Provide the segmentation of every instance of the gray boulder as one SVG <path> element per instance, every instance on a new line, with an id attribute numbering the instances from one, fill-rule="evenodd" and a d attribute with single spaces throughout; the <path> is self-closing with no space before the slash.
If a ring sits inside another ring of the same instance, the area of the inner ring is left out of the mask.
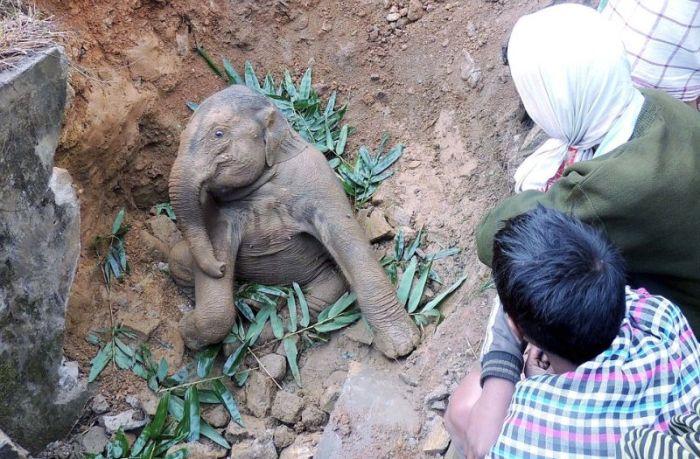
<path id="1" fill-rule="evenodd" d="M 67 434 L 87 399 L 86 385 L 79 377 L 76 365 L 63 362 L 62 349 L 66 307 L 80 251 L 79 230 L 79 206 L 68 171 L 53 167 L 53 156 L 58 142 L 66 100 L 67 86 L 67 63 L 61 49 L 53 48 L 27 58 L 15 68 L 0 73 L 0 217 L 0 426 L 10 437 L 33 453 L 42 449 L 46 444 Z"/>

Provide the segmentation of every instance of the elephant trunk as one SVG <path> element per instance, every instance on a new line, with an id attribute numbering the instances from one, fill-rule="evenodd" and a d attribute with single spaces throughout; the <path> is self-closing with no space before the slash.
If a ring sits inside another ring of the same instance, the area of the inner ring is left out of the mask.
<path id="1" fill-rule="evenodd" d="M 191 252 L 199 268 L 213 278 L 221 278 L 225 271 L 225 264 L 216 259 L 211 241 L 207 231 L 205 210 L 206 202 L 202 202 L 201 196 L 204 191 L 202 180 L 193 180 L 185 176 L 181 159 L 179 155 L 172 168 L 169 186 L 169 192 L 172 205 L 177 217 L 177 224 L 190 246 Z"/>

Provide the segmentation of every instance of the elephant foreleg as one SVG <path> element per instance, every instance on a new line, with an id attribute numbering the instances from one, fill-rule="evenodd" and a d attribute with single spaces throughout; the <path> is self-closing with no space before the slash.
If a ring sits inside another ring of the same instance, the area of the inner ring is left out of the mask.
<path id="1" fill-rule="evenodd" d="M 214 248 L 216 259 L 224 261 L 227 267 L 223 276 L 219 278 L 212 277 L 202 270 L 195 261 L 190 264 L 193 276 L 195 292 L 195 310 L 186 314 L 181 320 L 180 328 L 185 344 L 191 349 L 198 349 L 210 344 L 221 342 L 230 331 L 235 321 L 236 313 L 233 301 L 234 264 L 237 252 L 238 243 L 236 239 L 237 232 L 232 231 L 230 223 L 224 221 L 219 221 L 211 232 L 212 244 Z"/>

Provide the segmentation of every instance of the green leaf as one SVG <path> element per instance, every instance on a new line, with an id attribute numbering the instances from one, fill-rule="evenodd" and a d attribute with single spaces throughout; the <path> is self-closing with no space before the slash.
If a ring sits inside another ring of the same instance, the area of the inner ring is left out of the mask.
<path id="1" fill-rule="evenodd" d="M 223 74 L 216 64 L 213 61 L 205 50 L 201 47 L 197 47 L 196 50 L 198 54 L 202 57 L 213 72 L 219 77 L 224 78 Z"/>
<path id="2" fill-rule="evenodd" d="M 101 341 L 99 337 L 91 333 L 90 333 L 85 338 L 87 342 L 93 345 L 99 345 Z"/>
<path id="3" fill-rule="evenodd" d="M 159 401 L 156 412 L 152 421 L 146 426 L 133 444 L 132 453 L 133 456 L 137 456 L 143 449 L 150 439 L 157 439 L 163 431 L 168 412 L 168 409 L 170 394 L 169 392 L 165 392 Z"/>
<path id="4" fill-rule="evenodd" d="M 336 99 L 337 95 L 336 91 L 333 91 L 329 97 L 324 113 L 324 116 L 327 117 L 331 115 L 335 106 Z"/>
<path id="5" fill-rule="evenodd" d="M 189 386 L 185 394 L 185 401 L 186 405 L 189 409 L 189 434 L 187 438 L 189 442 L 197 441 L 200 436 L 200 428 L 201 424 L 200 413 L 200 407 L 198 390 L 196 385 Z"/>
<path id="6" fill-rule="evenodd" d="M 233 376 L 241 362 L 242 362 L 248 349 L 249 345 L 248 343 L 243 343 L 240 347 L 235 350 L 228 358 L 224 364 L 223 369 L 223 374 L 229 376 Z"/>
<path id="7" fill-rule="evenodd" d="M 237 405 L 232 395 L 227 387 L 219 380 L 214 380 L 212 383 L 212 388 L 219 399 L 229 412 L 231 419 L 243 427 L 241 416 Z"/>
<path id="8" fill-rule="evenodd" d="M 346 124 L 341 128 L 338 140 L 335 147 L 335 154 L 339 156 L 343 155 L 346 146 L 349 130 L 349 126 Z"/>
<path id="9" fill-rule="evenodd" d="M 331 321 L 318 325 L 314 326 L 314 330 L 315 330 L 319 333 L 328 333 L 345 327 L 352 324 L 356 321 L 361 318 L 361 312 L 355 312 L 353 313 L 346 313 L 338 316 Z"/>
<path id="10" fill-rule="evenodd" d="M 405 247 L 405 241 L 403 231 L 401 228 L 396 236 L 394 247 L 395 247 L 394 254 L 395 259 L 398 260 L 402 259 Z"/>
<path id="11" fill-rule="evenodd" d="M 175 452 L 170 454 L 165 457 L 165 459 L 186 459 L 188 454 L 188 451 L 186 447 L 183 447 Z"/>
<path id="12" fill-rule="evenodd" d="M 202 422 L 200 429 L 201 429 L 201 434 L 226 449 L 230 449 L 230 445 L 222 435 L 220 434 L 213 428 L 208 424 L 206 422 Z"/>
<path id="13" fill-rule="evenodd" d="M 408 248 L 403 255 L 403 259 L 407 261 L 415 254 L 421 243 L 422 236 L 423 232 L 423 227 L 418 232 L 416 236 Z"/>
<path id="14" fill-rule="evenodd" d="M 193 112 L 197 110 L 199 105 L 193 102 L 188 100 L 189 101 L 185 101 L 185 105 Z"/>
<path id="15" fill-rule="evenodd" d="M 246 337 L 248 344 L 252 345 L 256 342 L 262 331 L 274 307 L 270 306 L 266 306 L 259 310 L 256 316 L 255 322 L 249 327 Z"/>
<path id="16" fill-rule="evenodd" d="M 411 260 L 405 270 L 399 284 L 397 291 L 397 296 L 399 304 L 403 307 L 405 307 L 407 302 L 410 291 L 415 273 L 417 265 L 417 260 L 414 256 Z"/>
<path id="17" fill-rule="evenodd" d="M 113 441 L 107 444 L 107 457 L 109 458 L 118 459 L 128 457 L 129 453 L 129 445 L 128 441 L 125 436 L 121 427 L 115 434 Z"/>
<path id="18" fill-rule="evenodd" d="M 157 373 L 157 377 L 158 381 L 162 381 L 166 378 L 168 369 L 168 364 L 165 358 L 161 358 L 161 360 L 158 367 Z"/>
<path id="19" fill-rule="evenodd" d="M 310 322 L 310 313 L 307 301 L 298 283 L 294 282 L 293 285 L 294 291 L 296 292 L 299 302 L 300 310 L 301 308 L 302 317 L 299 323 L 302 327 L 307 327 Z"/>
<path id="20" fill-rule="evenodd" d="M 242 84 L 243 80 L 230 62 L 224 57 L 223 62 L 224 71 L 228 77 L 229 84 Z"/>
<path id="21" fill-rule="evenodd" d="M 213 364 L 221 349 L 221 344 L 212 345 L 199 352 L 196 354 L 197 368 L 197 374 L 199 378 L 206 378 L 211 370 Z"/>
<path id="22" fill-rule="evenodd" d="M 113 223 L 112 228 L 112 234 L 117 234 L 120 229 L 125 217 L 125 209 L 121 208 L 117 214 Z"/>
<path id="23" fill-rule="evenodd" d="M 335 317 L 340 314 L 356 301 L 356 295 L 350 292 L 346 292 L 331 306 L 327 317 L 331 318 Z"/>
<path id="24" fill-rule="evenodd" d="M 270 320 L 274 336 L 278 339 L 282 339 L 284 335 L 284 328 L 282 320 L 279 317 L 275 308 L 272 308 L 270 315 Z"/>
<path id="25" fill-rule="evenodd" d="M 418 281 L 414 283 L 410 293 L 409 298 L 407 309 L 409 313 L 414 312 L 417 308 L 423 296 L 425 288 L 431 268 L 431 263 L 427 263 L 429 264 L 421 266 L 419 271 L 420 273 Z"/>
<path id="26" fill-rule="evenodd" d="M 250 371 L 244 371 L 246 372 L 236 373 L 233 377 L 233 378 L 235 382 L 238 387 L 243 387 L 245 384 L 250 374 Z"/>
<path id="27" fill-rule="evenodd" d="M 302 78 L 299 89 L 299 93 L 298 98 L 303 100 L 304 99 L 308 99 L 311 93 L 311 87 L 312 73 L 311 68 L 307 69 Z"/>
<path id="28" fill-rule="evenodd" d="M 295 381 L 298 386 L 302 388 L 300 373 L 297 362 L 298 354 L 296 343 L 294 341 L 291 337 L 283 338 L 283 344 L 289 366 Z"/>
<path id="29" fill-rule="evenodd" d="M 249 87 L 258 91 L 261 92 L 261 89 L 259 81 L 256 75 L 252 65 L 249 61 L 246 61 L 244 71 L 245 84 Z"/>
<path id="30" fill-rule="evenodd" d="M 297 308 L 295 296 L 293 291 L 290 291 L 287 297 L 287 305 L 289 313 L 289 317 L 288 332 L 292 333 L 296 332 L 297 328 Z"/>
<path id="31" fill-rule="evenodd" d="M 99 351 L 91 361 L 92 365 L 89 374 L 88 378 L 88 382 L 93 382 L 97 377 L 103 370 L 112 358 L 113 346 L 111 341 Z"/>
<path id="32" fill-rule="evenodd" d="M 458 248 L 450 248 L 425 256 L 426 260 L 435 260 L 448 257 L 457 254 L 462 250 Z"/>
<path id="33" fill-rule="evenodd" d="M 154 206 L 155 211 L 157 216 L 163 213 L 167 215 L 170 220 L 175 221 L 177 220 L 173 209 L 171 203 L 167 202 L 159 203 Z"/>
<path id="34" fill-rule="evenodd" d="M 373 169 L 373 174 L 378 174 L 384 171 L 399 159 L 403 152 L 404 145 L 398 144 L 389 151 L 391 152 L 388 153 L 378 161 L 376 165 Z"/>
<path id="35" fill-rule="evenodd" d="M 251 308 L 246 302 L 241 299 L 237 299 L 235 302 L 236 308 L 242 313 L 245 318 L 251 322 L 255 321 L 255 316 Z"/>
<path id="36" fill-rule="evenodd" d="M 425 313 L 435 308 L 448 296 L 462 284 L 467 277 L 466 275 L 461 277 L 447 289 L 442 291 L 422 308 L 421 313 Z"/>

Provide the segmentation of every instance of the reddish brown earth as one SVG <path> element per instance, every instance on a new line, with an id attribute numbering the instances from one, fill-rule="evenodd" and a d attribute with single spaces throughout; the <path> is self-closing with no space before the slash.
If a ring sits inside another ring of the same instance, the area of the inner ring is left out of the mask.
<path id="1" fill-rule="evenodd" d="M 523 114 L 506 66 L 501 63 L 501 49 L 516 18 L 550 3 L 543 1 L 423 1 L 423 17 L 394 31 L 385 18 L 393 5 L 398 11 L 409 5 L 405 0 L 359 0 L 352 2 L 308 0 L 243 1 L 205 0 L 37 0 L 38 8 L 53 15 L 59 27 L 71 33 L 64 46 L 72 64 L 71 83 L 74 93 L 57 157 L 57 165 L 69 169 L 81 196 L 82 255 L 69 306 L 65 352 L 87 369 L 96 349 L 84 340 L 89 331 L 106 327 L 123 317 L 157 324 L 150 343 L 156 353 L 170 353 L 171 363 L 178 363 L 176 327 L 186 299 L 156 266 L 162 259 L 141 236 L 152 205 L 167 200 L 167 178 L 177 150 L 179 135 L 190 114 L 184 101 L 200 101 L 225 85 L 193 50 L 202 45 L 216 61 L 226 56 L 239 70 L 248 59 L 260 74 L 267 70 L 278 78 L 286 68 L 296 77 L 312 66 L 317 89 L 325 94 L 338 89 L 340 101 L 349 103 L 346 120 L 358 130 L 350 139 L 350 152 L 361 143 L 376 145 L 384 130 L 407 146 L 393 177 L 382 186 L 379 205 L 394 226 L 424 227 L 429 233 L 427 251 L 455 246 L 463 249 L 459 255 L 435 264 L 447 283 L 466 273 L 467 280 L 443 308 L 447 318 L 436 331 L 430 326 L 419 349 L 405 361 L 394 363 L 341 335 L 302 357 L 304 394 L 318 398 L 325 380 L 334 370 L 348 370 L 348 361 L 362 359 L 365 364 L 401 373 L 418 384 L 408 389 L 422 424 L 435 415 L 421 405 L 424 396 L 440 384 L 452 388 L 476 360 L 492 291 L 480 292 L 489 274 L 476 258 L 473 232 L 482 215 L 509 191 L 509 164 L 527 128 L 522 123 Z M 107 293 L 90 244 L 95 236 L 107 233 L 120 207 L 127 208 L 127 222 L 133 225 L 126 242 L 132 274 Z M 129 373 L 108 368 L 99 380 L 99 390 L 118 406 L 126 395 L 141 392 L 146 384 Z M 420 457 L 420 446 L 381 432 L 376 435 L 376 457 Z M 465 49 L 482 72 L 473 88 L 462 78 Z M 417 442 L 427 434 L 421 430 L 416 435 Z"/>

